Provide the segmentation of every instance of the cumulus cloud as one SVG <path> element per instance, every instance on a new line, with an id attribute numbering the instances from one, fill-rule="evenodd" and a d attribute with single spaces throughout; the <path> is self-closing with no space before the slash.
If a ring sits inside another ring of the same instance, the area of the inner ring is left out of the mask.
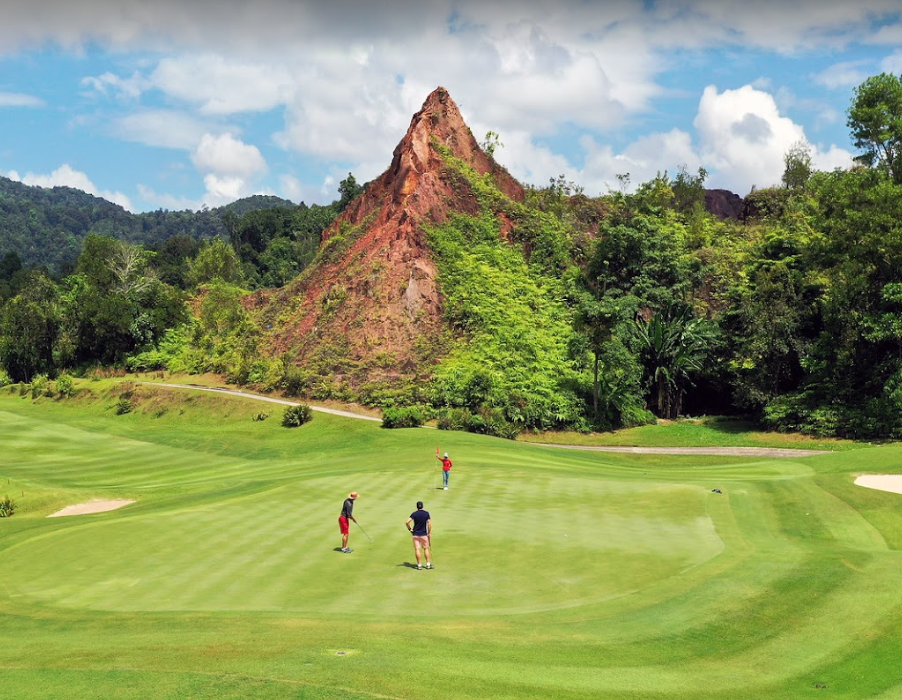
<path id="1" fill-rule="evenodd" d="M 207 193 L 205 200 L 208 204 L 215 205 L 224 204 L 254 193 L 255 177 L 267 171 L 267 163 L 257 147 L 245 143 L 228 133 L 220 135 L 204 134 L 192 156 L 193 164 L 204 174 L 204 182 Z"/>
<path id="2" fill-rule="evenodd" d="M 132 205 L 130 200 L 124 193 L 99 190 L 85 173 L 74 169 L 68 164 L 64 164 L 49 174 L 43 175 L 30 172 L 21 177 L 17 171 L 12 171 L 7 174 L 9 178 L 27 185 L 49 188 L 60 186 L 66 186 L 81 190 L 87 193 L 120 205 L 127 210 L 132 211 Z"/>
<path id="3" fill-rule="evenodd" d="M 266 163 L 258 148 L 252 145 L 246 144 L 229 133 L 219 135 L 204 134 L 192 157 L 194 163 L 201 171 L 212 171 L 218 174 L 236 175 L 246 177 L 266 171 Z"/>
<path id="4" fill-rule="evenodd" d="M 784 167 L 783 156 L 792 144 L 805 140 L 803 129 L 788 118 L 781 116 L 772 95 L 747 86 L 736 90 L 718 91 L 715 86 L 707 86 L 701 99 L 698 114 L 694 122 L 699 137 L 700 149 L 704 161 L 713 165 L 712 180 L 727 183 L 746 192 L 753 186 L 763 187 L 778 184 Z"/>
<path id="5" fill-rule="evenodd" d="M 802 127 L 780 113 L 773 96 L 750 86 L 719 92 L 715 86 L 708 86 L 704 91 L 694 123 L 698 137 L 700 155 L 704 164 L 712 170 L 711 182 L 721 186 L 730 186 L 744 194 L 754 186 L 764 187 L 779 184 L 785 166 L 784 155 L 796 142 L 808 142 Z M 831 168 L 851 164 L 851 154 L 834 145 L 826 150 L 813 146 L 812 159 L 815 165 L 830 164 Z"/>

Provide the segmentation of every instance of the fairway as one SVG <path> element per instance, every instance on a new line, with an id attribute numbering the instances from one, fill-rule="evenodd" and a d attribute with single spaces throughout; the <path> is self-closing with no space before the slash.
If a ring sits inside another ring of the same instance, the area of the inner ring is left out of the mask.
<path id="1" fill-rule="evenodd" d="M 0 648 L 0 685 L 14 698 L 646 698 L 683 700 L 823 697 L 888 699 L 902 697 L 897 661 L 902 649 L 902 496 L 853 486 L 856 474 L 902 472 L 902 449 L 890 446 L 782 460 L 741 457 L 630 455 L 569 450 L 424 429 L 385 431 L 377 424 L 322 413 L 298 430 L 251 418 L 259 408 L 240 398 L 145 388 L 143 409 L 118 417 L 105 399 L 58 402 L 0 394 L 0 497 L 9 494 L 20 506 L 14 517 L 0 519 L 0 623 L 7 640 Z M 432 514 L 435 570 L 417 572 L 405 521 L 419 499 Z M 341 554 L 337 519 L 342 501 L 351 489 L 360 492 L 354 511 L 372 542 L 352 524 L 350 555 Z M 94 498 L 135 499 L 117 511 L 48 519 L 59 508 Z M 436 442 L 454 459 L 450 490 L 436 489 Z"/>

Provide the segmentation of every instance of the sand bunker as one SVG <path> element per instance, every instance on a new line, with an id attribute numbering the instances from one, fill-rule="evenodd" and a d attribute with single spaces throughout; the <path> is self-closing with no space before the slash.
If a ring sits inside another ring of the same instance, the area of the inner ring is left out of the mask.
<path id="1" fill-rule="evenodd" d="M 902 494 L 902 475 L 862 475 L 857 477 L 854 484 L 868 488 Z"/>
<path id="2" fill-rule="evenodd" d="M 85 503 L 72 505 L 68 506 L 57 512 L 46 517 L 58 517 L 106 512 L 117 509 L 135 502 L 134 500 L 104 500 L 96 499 Z"/>

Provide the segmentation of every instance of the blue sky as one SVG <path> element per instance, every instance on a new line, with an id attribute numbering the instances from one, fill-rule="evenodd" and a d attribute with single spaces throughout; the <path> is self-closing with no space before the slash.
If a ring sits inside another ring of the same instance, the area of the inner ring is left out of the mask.
<path id="1" fill-rule="evenodd" d="M 779 184 L 785 151 L 801 140 L 809 145 L 816 168 L 846 167 L 854 154 L 845 115 L 854 87 L 871 74 L 902 71 L 902 6 L 895 0 L 773 2 L 769 0 L 556 1 L 408 0 L 314 2 L 302 0 L 118 0 L 33 0 L 4 8 L 0 32 L 0 175 L 38 186 L 71 185 L 134 210 L 211 208 L 258 192 L 300 201 L 325 203 L 337 198 L 337 184 L 350 171 L 362 182 L 384 171 L 412 116 L 435 86 L 447 87 L 477 138 L 495 130 L 503 145 L 495 155 L 522 182 L 541 186 L 561 173 L 595 196 L 618 186 L 617 175 L 627 173 L 635 185 L 663 171 L 707 169 L 709 187 L 723 187 L 744 196 L 751 188 Z"/>

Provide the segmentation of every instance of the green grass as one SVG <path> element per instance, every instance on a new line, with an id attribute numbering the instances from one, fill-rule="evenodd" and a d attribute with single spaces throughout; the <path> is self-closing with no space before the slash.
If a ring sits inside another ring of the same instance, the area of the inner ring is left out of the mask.
<path id="1" fill-rule="evenodd" d="M 706 447 L 711 446 L 734 447 L 790 448 L 814 450 L 842 451 L 871 446 L 871 443 L 831 438 L 820 438 L 793 433 L 783 433 L 762 430 L 752 422 L 743 419 L 727 417 L 708 417 L 695 419 L 690 418 L 673 421 L 660 420 L 657 424 L 599 433 L 554 432 L 548 433 L 523 433 L 518 440 L 525 442 L 593 446 Z"/>
<path id="2" fill-rule="evenodd" d="M 902 643 L 902 554 L 902 497 L 853 486 L 855 473 L 902 471 L 902 449 L 892 445 L 786 460 L 583 452 L 424 429 L 384 431 L 378 424 L 317 413 L 307 426 L 282 429 L 276 405 L 265 422 L 251 420 L 262 405 L 237 398 L 148 387 L 136 389 L 132 414 L 114 414 L 122 384 L 103 379 L 71 401 L 23 398 L 0 391 L 0 483 L 20 505 L 15 517 L 0 520 L 0 689 L 13 698 L 336 698 L 572 698 L 690 700 L 826 697 L 891 699 L 902 695 L 897 666 Z M 417 572 L 404 522 L 420 498 L 433 515 L 436 570 Z M 350 557 L 336 552 L 340 503 L 350 489 L 362 493 L 354 511 L 374 543 L 352 528 Z M 92 498 L 135 498 L 137 503 L 109 513 L 46 519 L 55 509 Z M 455 459 L 449 492 L 434 490 L 436 442 Z"/>

